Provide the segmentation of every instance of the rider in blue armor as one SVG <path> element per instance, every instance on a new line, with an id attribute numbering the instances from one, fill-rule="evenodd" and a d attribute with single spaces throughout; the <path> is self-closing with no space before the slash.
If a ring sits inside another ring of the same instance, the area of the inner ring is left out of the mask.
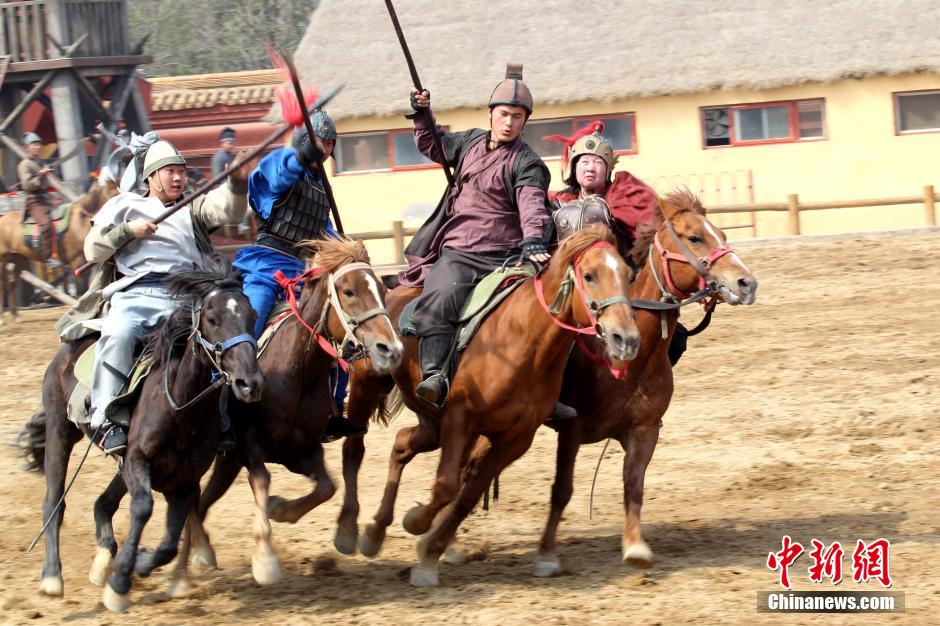
<path id="1" fill-rule="evenodd" d="M 290 146 L 277 149 L 262 159 L 249 178 L 249 203 L 259 223 L 257 244 L 239 250 L 234 265 L 244 276 L 244 292 L 258 315 L 254 334 L 259 337 L 276 302 L 284 298 L 283 290 L 273 277 L 278 269 L 289 278 L 300 275 L 306 268 L 296 244 L 304 240 L 338 237 L 329 218 L 330 206 L 318 168 L 320 163 L 332 154 L 336 138 L 336 127 L 329 115 L 320 108 L 311 115 L 315 141 L 311 141 L 303 128 L 295 130 Z M 331 416 L 323 436 L 324 442 L 364 435 L 367 429 L 342 417 L 349 375 L 336 366 L 331 376 L 337 413 Z"/>

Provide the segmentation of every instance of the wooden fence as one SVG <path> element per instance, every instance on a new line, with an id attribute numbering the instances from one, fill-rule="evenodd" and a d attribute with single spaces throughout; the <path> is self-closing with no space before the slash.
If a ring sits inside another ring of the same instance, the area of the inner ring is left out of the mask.
<path id="1" fill-rule="evenodd" d="M 800 213 L 807 211 L 915 204 L 924 204 L 925 226 L 937 226 L 935 204 L 940 198 L 931 184 L 923 188 L 923 195 L 902 197 L 876 199 L 821 202 L 800 202 L 797 194 L 788 195 L 787 202 L 775 203 L 760 203 L 729 205 L 708 208 L 708 214 L 717 214 L 775 212 L 788 212 L 788 235 L 801 235 Z M 365 241 L 392 239 L 395 253 L 395 263 L 387 266 L 377 266 L 378 270 L 385 268 L 391 269 L 400 267 L 405 263 L 404 252 L 405 238 L 414 235 L 418 228 L 405 228 L 402 221 L 394 221 L 390 230 L 369 231 L 347 234 L 351 238 Z M 249 244 L 219 246 L 220 253 L 232 252 Z"/>

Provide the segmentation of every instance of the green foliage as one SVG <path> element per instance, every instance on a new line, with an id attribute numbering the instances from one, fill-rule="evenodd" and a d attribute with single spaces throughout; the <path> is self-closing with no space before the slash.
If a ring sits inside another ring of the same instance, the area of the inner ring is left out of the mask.
<path id="1" fill-rule="evenodd" d="M 305 32 L 311 14 L 320 0 L 129 0 L 127 4 L 128 20 L 132 46 L 149 32 L 150 36 L 144 52 L 154 57 L 154 62 L 140 69 L 150 76 L 170 76 L 270 68 L 265 43 L 270 42 L 276 47 L 294 50 Z"/>

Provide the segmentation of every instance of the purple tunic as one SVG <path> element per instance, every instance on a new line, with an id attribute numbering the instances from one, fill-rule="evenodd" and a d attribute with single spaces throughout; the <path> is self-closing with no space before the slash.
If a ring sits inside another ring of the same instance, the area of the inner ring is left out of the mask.
<path id="1" fill-rule="evenodd" d="M 523 150 L 528 148 L 521 139 L 489 150 L 488 135 L 466 148 L 454 186 L 447 196 L 442 207 L 445 219 L 435 235 L 430 256 L 422 258 L 411 258 L 412 266 L 399 277 L 402 283 L 411 286 L 420 286 L 427 271 L 442 247 L 473 253 L 508 251 L 519 247 L 522 240 L 529 237 L 543 237 L 551 218 L 546 205 L 546 190 L 541 186 L 524 183 L 542 179 L 538 176 L 522 177 L 522 185 L 513 181 L 512 198 L 507 187 L 507 173 Z M 445 159 L 435 150 L 431 128 L 422 115 L 414 118 L 415 125 L 414 134 L 416 145 L 425 156 L 438 163 L 444 163 Z M 454 143 L 456 134 L 444 133 L 437 127 L 446 148 Z"/>

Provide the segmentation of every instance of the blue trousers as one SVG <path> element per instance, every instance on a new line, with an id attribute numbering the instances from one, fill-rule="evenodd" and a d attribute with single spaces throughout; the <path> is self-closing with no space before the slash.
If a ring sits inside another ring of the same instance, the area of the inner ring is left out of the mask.
<path id="1" fill-rule="evenodd" d="M 303 262 L 293 257 L 263 246 L 251 246 L 238 251 L 233 266 L 241 272 L 244 280 L 243 291 L 257 314 L 254 330 L 255 338 L 260 338 L 272 310 L 276 304 L 285 298 L 284 291 L 274 278 L 274 273 L 280 270 L 290 279 L 303 273 L 306 269 Z M 338 410 L 342 413 L 348 386 L 349 374 L 336 367 L 331 374 L 330 383 Z"/>

